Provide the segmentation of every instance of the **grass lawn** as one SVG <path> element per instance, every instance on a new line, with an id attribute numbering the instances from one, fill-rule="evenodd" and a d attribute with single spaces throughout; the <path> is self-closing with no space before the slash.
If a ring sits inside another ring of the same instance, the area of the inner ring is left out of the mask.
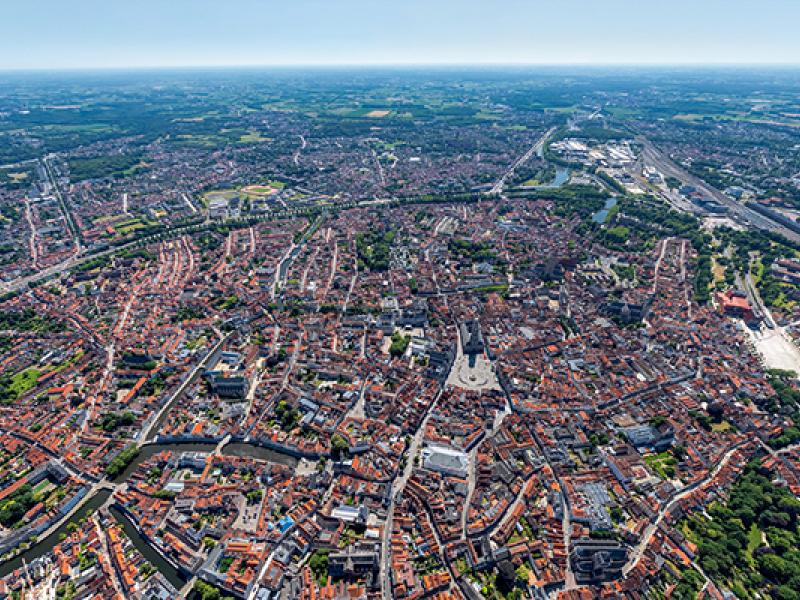
<path id="1" fill-rule="evenodd" d="M 717 262 L 716 257 L 712 257 L 712 272 L 714 279 L 714 285 L 724 281 L 725 277 L 725 267 Z"/>
<path id="2" fill-rule="evenodd" d="M 666 472 L 668 467 L 672 467 L 673 471 L 677 461 L 669 452 L 662 452 L 657 454 L 651 454 L 644 457 L 646 463 L 657 475 L 663 479 L 672 478 Z"/>
<path id="3" fill-rule="evenodd" d="M 41 371 L 35 368 L 30 368 L 17 373 L 12 377 L 10 389 L 15 395 L 18 398 L 34 387 L 38 379 L 41 375 Z"/>
<path id="4" fill-rule="evenodd" d="M 755 522 L 753 523 L 748 532 L 748 543 L 746 551 L 747 558 L 751 566 L 755 566 L 755 561 L 753 557 L 753 554 L 757 548 L 761 545 L 762 539 L 762 533 Z"/>
<path id="5" fill-rule="evenodd" d="M 722 433 L 731 429 L 731 424 L 725 420 L 720 423 L 712 423 L 712 431 L 718 433 Z"/>
<path id="6" fill-rule="evenodd" d="M 186 343 L 186 348 L 190 350 L 194 350 L 206 341 L 206 336 L 202 335 L 197 338 Z"/>
<path id="7" fill-rule="evenodd" d="M 43 490 L 47 488 L 51 484 L 49 480 L 45 479 L 38 484 L 34 487 L 33 492 L 34 496 L 41 494 Z"/>
<path id="8" fill-rule="evenodd" d="M 227 190 L 215 190 L 204 193 L 202 197 L 206 207 L 210 201 L 219 198 L 223 198 L 229 200 L 238 196 L 239 192 L 236 190 L 229 189 Z"/>

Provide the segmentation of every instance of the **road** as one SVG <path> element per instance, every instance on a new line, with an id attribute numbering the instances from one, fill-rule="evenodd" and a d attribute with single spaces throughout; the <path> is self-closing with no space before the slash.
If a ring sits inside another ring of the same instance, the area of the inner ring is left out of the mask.
<path id="1" fill-rule="evenodd" d="M 173 393 L 168 400 L 152 418 L 150 423 L 139 438 L 138 446 L 142 446 L 146 442 L 150 440 L 154 432 L 162 417 L 171 406 L 179 399 L 189 386 L 196 380 L 198 376 L 218 353 L 226 341 L 232 336 L 234 332 L 229 332 L 222 338 L 215 345 L 184 379 L 177 389 Z"/>
<path id="2" fill-rule="evenodd" d="M 543 148 L 548 138 L 556 131 L 557 127 L 551 127 L 544 135 L 539 138 L 533 146 L 514 163 L 510 167 L 494 185 L 491 189 L 489 193 L 493 195 L 501 194 L 505 185 L 507 180 L 512 176 L 517 169 L 529 160 L 536 153 Z"/>
<path id="3" fill-rule="evenodd" d="M 467 520 L 470 506 L 476 487 L 476 470 L 477 464 L 476 462 L 478 449 L 480 445 L 479 441 L 468 454 L 468 473 L 467 490 L 461 517 L 461 539 L 464 540 L 467 536 Z"/>
<path id="4" fill-rule="evenodd" d="M 671 509 L 678 503 L 690 495 L 696 490 L 711 482 L 726 465 L 737 451 L 751 441 L 747 440 L 736 444 L 730 448 L 712 470 L 703 478 L 687 486 L 675 495 L 662 507 L 657 516 L 646 528 L 639 543 L 632 553 L 622 571 L 623 577 L 628 575 L 637 565 L 648 546 L 660 523 Z"/>
<path id="5" fill-rule="evenodd" d="M 660 267 L 663 260 L 666 252 L 667 246 L 671 238 L 667 238 L 658 241 L 658 245 L 660 249 L 658 257 L 655 264 L 654 270 L 652 290 L 651 293 L 655 294 L 657 290 L 658 279 Z"/>
<path id="6" fill-rule="evenodd" d="M 301 144 L 300 148 L 294 153 L 293 157 L 293 161 L 296 167 L 299 165 L 299 161 L 302 150 L 306 148 L 307 142 L 303 135 L 297 136 L 300 138 Z"/>
<path id="7" fill-rule="evenodd" d="M 29 243 L 31 259 L 31 263 L 34 269 L 38 269 L 38 253 L 37 232 L 32 213 L 32 209 L 30 199 L 26 197 L 25 200 L 25 215 L 30 230 Z"/>
<path id="8" fill-rule="evenodd" d="M 157 233 L 136 238 L 111 248 L 88 251 L 84 248 L 81 252 L 59 263 L 33 273 L 5 282 L 0 282 L 0 294 L 20 292 L 35 284 L 57 275 L 61 275 L 79 265 L 104 256 L 112 256 L 124 251 L 142 247 L 157 241 L 163 241 L 206 230 L 215 223 L 228 223 L 234 228 L 243 228 L 249 224 L 260 222 L 271 222 L 303 216 L 311 216 L 317 212 L 309 208 L 286 208 L 261 212 L 244 219 L 231 218 L 222 220 L 208 219 L 202 223 L 198 222 L 174 227 L 168 226 Z M 344 202 L 336 205 L 335 209 L 339 211 L 365 207 L 412 204 L 418 204 L 426 201 L 418 197 L 382 199 L 374 198 Z M 452 202 L 456 204 L 474 200 L 459 194 L 453 197 Z M 488 192 L 484 196 L 489 197 Z"/>
<path id="9" fill-rule="evenodd" d="M 763 302 L 755 284 L 749 271 L 745 275 L 743 286 L 753 307 L 756 309 L 757 313 L 760 313 L 768 327 L 771 329 L 777 328 L 777 324 L 771 314 L 771 313 Z"/>
<path id="10" fill-rule="evenodd" d="M 66 224 L 74 240 L 76 253 L 81 252 L 82 248 L 80 231 L 75 222 L 70 208 L 67 201 L 64 198 L 61 192 L 56 178 L 53 172 L 52 167 L 48 161 L 53 157 L 45 156 L 42 160 L 43 169 L 52 187 L 53 192 L 58 201 L 65 219 Z"/>
<path id="11" fill-rule="evenodd" d="M 411 476 L 414 466 L 414 460 L 424 439 L 424 433 L 428 422 L 442 394 L 442 389 L 440 388 L 427 410 L 405 454 L 406 464 L 401 476 L 395 479 L 392 485 L 390 505 L 389 505 L 381 542 L 381 587 L 384 600 L 392 600 L 390 576 L 391 568 L 391 559 L 390 544 L 393 526 L 393 516 L 396 499 L 402 492 Z"/>
<path id="12" fill-rule="evenodd" d="M 191 200 L 191 199 L 187 193 L 181 193 L 182 198 L 192 212 L 197 214 L 198 210 L 195 206 Z"/>

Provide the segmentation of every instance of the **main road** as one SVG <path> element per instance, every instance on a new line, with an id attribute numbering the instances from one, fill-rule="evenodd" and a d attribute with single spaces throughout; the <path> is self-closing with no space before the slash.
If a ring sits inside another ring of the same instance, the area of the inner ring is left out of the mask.
<path id="1" fill-rule="evenodd" d="M 406 464 L 400 477 L 395 479 L 392 485 L 390 495 L 390 503 L 388 508 L 381 541 L 381 553 L 380 574 L 383 600 L 392 600 L 390 577 L 391 569 L 391 553 L 390 544 L 393 526 L 393 515 L 396 498 L 401 494 L 411 476 L 414 466 L 414 460 L 424 439 L 424 434 L 429 420 L 442 394 L 442 389 L 440 388 L 427 410 L 405 454 Z"/>
<path id="2" fill-rule="evenodd" d="M 690 484 L 674 495 L 660 510 L 657 516 L 645 529 L 639 543 L 634 550 L 622 570 L 623 576 L 627 576 L 637 565 L 661 522 L 675 505 L 690 495 L 699 488 L 711 483 L 717 475 L 727 464 L 736 452 L 748 444 L 752 440 L 747 440 L 734 445 L 726 451 L 722 458 L 706 476 Z"/>
<path id="3" fill-rule="evenodd" d="M 540 137 L 532 147 L 516 161 L 508 169 L 493 186 L 490 191 L 491 195 L 501 194 L 507 181 L 514 173 L 517 169 L 529 160 L 533 155 L 541 150 L 546 142 L 558 128 L 552 127 Z"/>

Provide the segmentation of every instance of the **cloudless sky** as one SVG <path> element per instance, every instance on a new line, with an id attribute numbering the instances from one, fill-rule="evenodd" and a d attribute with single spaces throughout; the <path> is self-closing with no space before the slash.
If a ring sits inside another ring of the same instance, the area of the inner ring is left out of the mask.
<path id="1" fill-rule="evenodd" d="M 667 63 L 800 63 L 800 0 L 34 0 L 0 0 L 0 69 L 170 66 L 473 63 Z"/>

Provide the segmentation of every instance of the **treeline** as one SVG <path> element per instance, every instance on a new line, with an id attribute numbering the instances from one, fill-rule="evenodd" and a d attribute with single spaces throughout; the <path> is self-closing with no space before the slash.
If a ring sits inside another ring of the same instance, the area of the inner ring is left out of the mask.
<path id="1" fill-rule="evenodd" d="M 90 179 L 97 179 L 109 177 L 121 177 L 127 174 L 132 174 L 135 167 L 142 161 L 142 154 L 118 155 L 101 156 L 89 158 L 73 158 L 69 159 L 70 176 L 72 181 L 80 181 Z"/>
<path id="2" fill-rule="evenodd" d="M 27 483 L 25 483 L 7 497 L 4 501 L 0 502 L 0 525 L 7 528 L 14 528 L 18 525 L 28 510 L 33 507 L 36 503 L 32 487 Z"/>
<path id="3" fill-rule="evenodd" d="M 461 258 L 468 258 L 474 262 L 487 261 L 492 261 L 496 258 L 496 254 L 492 248 L 491 244 L 483 242 L 472 242 L 474 241 L 458 238 L 452 238 L 448 243 L 448 249 L 450 253 Z"/>
<path id="4" fill-rule="evenodd" d="M 718 581 L 726 583 L 739 599 L 748 599 L 767 596 L 780 599 L 797 599 L 800 588 L 800 553 L 796 550 L 800 542 L 800 529 L 798 525 L 800 502 L 787 487 L 773 485 L 774 474 L 762 466 L 757 460 L 747 465 L 742 476 L 733 486 L 726 503 L 715 503 L 708 507 L 704 514 L 697 514 L 688 519 L 687 528 L 697 540 L 699 562 L 706 574 Z"/>
<path id="5" fill-rule="evenodd" d="M 132 463 L 139 454 L 139 448 L 134 444 L 129 444 L 115 457 L 110 462 L 106 467 L 105 471 L 107 476 L 112 479 L 122 473 L 128 465 Z"/>
<path id="6" fill-rule="evenodd" d="M 61 327 L 58 323 L 47 317 L 41 315 L 32 308 L 27 308 L 19 312 L 9 311 L 0 311 L 0 330 L 6 330 L 29 331 L 41 333 L 60 331 Z"/>
<path id="7" fill-rule="evenodd" d="M 800 391 L 793 383 L 795 372 L 772 369 L 768 373 L 768 380 L 775 393 L 769 400 L 759 402 L 759 407 L 772 413 L 790 416 L 794 423 L 800 423 Z M 796 425 L 784 428 L 780 435 L 769 440 L 769 446 L 778 449 L 800 442 L 800 429 Z"/>

